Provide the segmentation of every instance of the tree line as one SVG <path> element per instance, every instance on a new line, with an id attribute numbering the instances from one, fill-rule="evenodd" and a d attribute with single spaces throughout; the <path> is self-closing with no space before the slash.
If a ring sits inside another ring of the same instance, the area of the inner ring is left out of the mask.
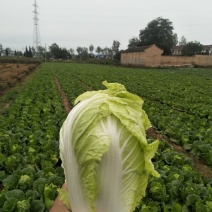
<path id="1" fill-rule="evenodd" d="M 102 58 L 119 59 L 120 57 L 119 51 L 120 43 L 119 41 L 115 40 L 114 40 L 111 48 L 106 47 L 102 49 L 99 45 L 94 51 L 94 45 L 89 45 L 89 47 L 90 48 L 78 46 L 76 49 L 77 53 L 76 55 L 75 52 L 73 48 L 67 49 L 59 46 L 58 44 L 54 43 L 50 45 L 47 49 L 41 46 L 38 47 L 37 52 L 34 47 L 30 47 L 30 46 L 26 47 L 24 53 L 20 52 L 11 54 L 12 50 L 10 48 L 6 48 L 6 54 L 4 49 L 3 48 L 2 44 L 0 44 L 0 56 L 16 56 L 35 57 L 39 57 L 49 59 L 66 59 L 77 58 L 81 59 L 96 58 Z"/>
<path id="2" fill-rule="evenodd" d="M 140 30 L 138 37 L 135 36 L 129 39 L 128 48 L 133 48 L 141 46 L 145 46 L 154 44 L 163 50 L 163 55 L 172 55 L 171 49 L 178 44 L 179 45 L 183 46 L 182 55 L 190 56 L 197 54 L 210 54 L 207 51 L 203 53 L 203 46 L 200 42 L 196 41 L 189 41 L 188 43 L 186 39 L 183 35 L 178 43 L 178 38 L 176 33 L 174 33 L 174 28 L 173 24 L 169 19 L 165 19 L 161 17 L 159 17 L 149 22 L 145 28 Z M 51 59 L 63 59 L 78 58 L 82 59 L 95 58 L 99 58 L 120 59 L 120 41 L 114 40 L 111 47 L 106 47 L 102 48 L 98 45 L 95 49 L 92 44 L 87 47 L 78 46 L 76 49 L 77 55 L 73 48 L 67 49 L 59 46 L 58 44 L 54 43 L 48 47 L 48 50 L 40 45 L 36 51 L 33 47 L 27 47 L 24 53 L 17 51 L 14 52 L 14 56 L 36 57 L 38 56 L 44 58 Z M 4 51 L 6 57 L 10 55 L 11 49 L 6 47 Z M 0 43 L 0 57 L 3 53 L 3 47 Z"/>
<path id="3" fill-rule="evenodd" d="M 89 45 L 89 47 L 83 47 L 79 46 L 76 48 L 77 54 L 75 54 L 75 52 L 73 48 L 71 48 L 68 50 L 65 48 L 60 48 L 58 44 L 54 43 L 50 46 L 49 47 L 49 56 L 54 59 L 62 59 L 77 58 L 81 59 L 96 58 L 102 58 L 119 59 L 119 52 L 120 42 L 116 40 L 114 40 L 111 48 L 106 47 L 104 48 L 99 47 L 101 46 L 97 46 L 96 49 L 95 49 L 93 44 Z M 96 54 L 94 53 L 95 51 L 96 53 Z"/>

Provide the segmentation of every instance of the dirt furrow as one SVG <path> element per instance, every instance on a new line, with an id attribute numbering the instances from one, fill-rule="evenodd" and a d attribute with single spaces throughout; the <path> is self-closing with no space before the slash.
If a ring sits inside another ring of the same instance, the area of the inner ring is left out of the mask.
<path id="1" fill-rule="evenodd" d="M 54 77 L 56 85 L 61 97 L 62 103 L 66 112 L 69 113 L 71 111 L 71 107 L 69 101 L 61 87 L 57 78 L 56 77 L 55 75 Z"/>

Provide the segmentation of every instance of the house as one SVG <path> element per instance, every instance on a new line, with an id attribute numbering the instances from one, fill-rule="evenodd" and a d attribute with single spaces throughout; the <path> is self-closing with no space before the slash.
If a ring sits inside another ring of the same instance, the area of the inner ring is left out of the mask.
<path id="1" fill-rule="evenodd" d="M 175 56 L 179 55 L 182 55 L 182 50 L 184 46 L 182 45 L 178 45 L 180 46 L 175 46 L 171 48 L 172 55 L 177 55 Z M 202 54 L 207 54 L 212 55 L 212 45 L 202 45 L 203 47 Z"/>
<path id="2" fill-rule="evenodd" d="M 178 66 L 176 67 L 185 66 L 197 65 L 200 66 L 212 66 L 212 55 L 198 55 L 190 56 L 172 55 L 170 56 L 162 55 L 163 51 L 162 49 L 153 44 L 153 45 L 130 48 L 129 48 L 124 51 L 121 52 L 121 64 L 123 65 L 127 65 L 151 67 L 173 66 Z M 179 51 L 175 53 L 180 55 L 180 49 L 175 49 Z M 208 47 L 210 50 L 211 53 L 211 49 Z"/>
<path id="3" fill-rule="evenodd" d="M 212 55 L 212 45 L 203 45 L 203 51 L 201 52 L 205 53 L 209 53 L 207 54 Z"/>
<path id="4" fill-rule="evenodd" d="M 175 46 L 171 48 L 172 55 L 181 55 L 182 53 L 183 45 L 178 45 L 180 46 Z"/>
<path id="5" fill-rule="evenodd" d="M 129 48 L 126 50 L 121 52 L 121 63 L 124 64 L 133 64 L 141 66 L 148 66 L 150 57 L 151 59 L 151 60 L 155 58 L 163 53 L 163 50 L 158 47 L 154 44 L 152 45 L 137 47 Z"/>

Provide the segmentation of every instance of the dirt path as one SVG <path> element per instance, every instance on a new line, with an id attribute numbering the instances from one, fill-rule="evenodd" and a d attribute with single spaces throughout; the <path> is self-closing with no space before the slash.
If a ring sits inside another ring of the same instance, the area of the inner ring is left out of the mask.
<path id="1" fill-rule="evenodd" d="M 150 137 L 152 137 L 155 139 L 162 140 L 168 143 L 173 146 L 174 150 L 178 152 L 182 153 L 194 161 L 194 164 L 195 168 L 198 172 L 202 173 L 203 177 L 208 178 L 212 178 L 212 168 L 204 164 L 199 160 L 187 152 L 181 147 L 172 142 L 167 138 L 164 135 L 157 133 L 155 129 L 151 128 L 147 131 L 147 135 Z M 72 110 L 71 109 L 68 99 L 62 89 L 57 78 L 55 76 L 55 82 L 57 86 L 59 92 L 66 112 L 68 113 Z"/>
<path id="2" fill-rule="evenodd" d="M 55 82 L 58 90 L 60 94 L 63 105 L 66 112 L 69 113 L 71 111 L 71 107 L 69 101 L 61 87 L 57 78 L 55 77 L 57 76 L 54 76 Z"/>

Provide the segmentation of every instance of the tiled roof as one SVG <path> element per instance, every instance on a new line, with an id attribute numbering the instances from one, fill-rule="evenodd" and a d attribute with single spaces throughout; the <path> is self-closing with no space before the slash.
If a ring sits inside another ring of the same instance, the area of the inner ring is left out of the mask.
<path id="1" fill-rule="evenodd" d="M 147 49 L 153 45 L 147 45 L 149 46 L 145 46 L 135 47 L 129 48 L 126 50 L 122 52 L 142 52 L 146 50 Z"/>
<path id="2" fill-rule="evenodd" d="M 174 46 L 170 49 L 175 50 L 182 50 L 184 46 L 182 45 L 178 45 L 180 46 Z M 210 50 L 212 47 L 212 45 L 202 45 L 204 50 Z"/>
<path id="3" fill-rule="evenodd" d="M 181 46 L 175 46 L 170 49 L 174 50 L 182 50 L 183 49 L 183 45 L 179 45 Z"/>
<path id="4" fill-rule="evenodd" d="M 205 50 L 209 50 L 212 49 L 212 45 L 203 45 L 203 49 Z"/>

